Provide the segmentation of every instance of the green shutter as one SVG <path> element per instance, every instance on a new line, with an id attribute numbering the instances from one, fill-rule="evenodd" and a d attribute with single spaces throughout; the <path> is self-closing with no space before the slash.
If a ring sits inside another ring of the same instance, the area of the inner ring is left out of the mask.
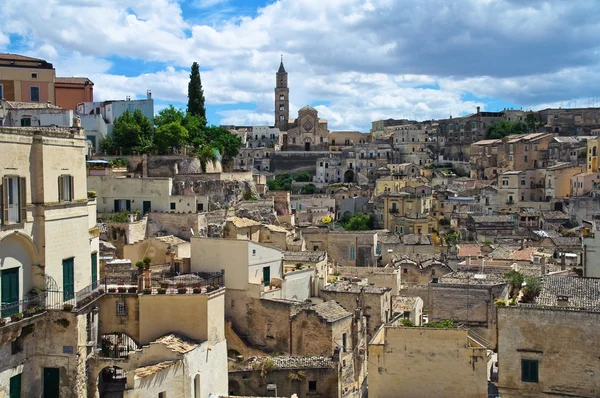
<path id="1" fill-rule="evenodd" d="M 263 282 L 264 286 L 269 286 L 270 284 L 270 267 L 263 267 Z"/>
<path id="2" fill-rule="evenodd" d="M 19 312 L 19 307 L 18 303 L 19 299 L 19 268 L 13 268 L 1 272 L 1 299 L 2 305 L 12 304 L 2 311 L 1 317 L 6 317 Z"/>
<path id="3" fill-rule="evenodd" d="M 74 298 L 74 258 L 72 258 L 63 260 L 63 300 L 66 301 L 70 300 Z"/>
<path id="4" fill-rule="evenodd" d="M 91 269 L 92 287 L 94 290 L 97 286 L 98 279 L 97 270 L 97 253 L 92 253 L 91 256 Z"/>
<path id="5" fill-rule="evenodd" d="M 9 397 L 12 398 L 20 398 L 21 396 L 21 374 L 18 374 L 10 378 Z"/>

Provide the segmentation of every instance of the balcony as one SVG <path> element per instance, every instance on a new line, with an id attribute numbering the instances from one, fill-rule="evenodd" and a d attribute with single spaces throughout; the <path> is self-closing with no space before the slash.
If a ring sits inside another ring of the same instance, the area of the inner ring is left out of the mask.
<path id="1" fill-rule="evenodd" d="M 71 311 L 85 306 L 104 294 L 104 289 L 98 281 L 76 292 L 67 292 L 55 290 L 45 290 L 34 294 L 30 294 L 21 300 L 9 303 L 3 303 L 0 307 L 0 327 L 16 324 L 18 322 L 45 312 L 49 310 L 58 310 Z M 10 317 L 10 322 L 6 322 L 8 317 Z"/>
<path id="2" fill-rule="evenodd" d="M 399 213 L 399 209 L 395 208 L 390 208 L 389 211 L 389 213 L 393 214 L 397 214 Z"/>

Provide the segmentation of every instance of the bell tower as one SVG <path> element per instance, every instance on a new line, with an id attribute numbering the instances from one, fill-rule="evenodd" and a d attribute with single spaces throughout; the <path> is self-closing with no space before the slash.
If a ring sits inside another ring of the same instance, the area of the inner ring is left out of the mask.
<path id="1" fill-rule="evenodd" d="M 276 74 L 275 101 L 275 122 L 274 126 L 278 128 L 281 132 L 288 131 L 289 109 L 289 98 L 288 75 L 284 67 L 282 57 L 278 72 Z"/>

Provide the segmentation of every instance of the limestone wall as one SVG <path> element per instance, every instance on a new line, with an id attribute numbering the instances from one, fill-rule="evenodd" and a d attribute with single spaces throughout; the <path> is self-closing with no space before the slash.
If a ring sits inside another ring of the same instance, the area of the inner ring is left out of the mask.
<path id="1" fill-rule="evenodd" d="M 487 357 L 485 349 L 471 348 L 468 343 L 467 331 L 452 329 L 437 329 L 386 327 L 379 332 L 384 334 L 383 340 L 372 341 L 369 347 L 368 373 L 369 377 L 369 396 L 379 398 L 412 397 L 416 398 L 445 397 L 487 398 Z"/>
<path id="2" fill-rule="evenodd" d="M 599 391 L 599 378 L 598 358 L 600 335 L 600 312 L 591 312 L 557 308 L 515 306 L 498 308 L 498 327 L 499 339 L 498 346 L 499 380 L 498 384 L 502 397 L 516 398 L 525 396 L 546 397 L 588 397 L 597 396 Z M 521 382 L 521 363 L 522 359 L 539 361 L 539 383 Z"/>
<path id="3" fill-rule="evenodd" d="M 189 240 L 192 235 L 191 230 L 194 230 L 194 236 L 207 236 L 208 223 L 204 214 L 192 213 L 159 213 L 153 212 L 148 215 L 147 234 L 148 237 L 157 236 L 158 232 L 164 235 L 174 235 L 182 239 Z"/>

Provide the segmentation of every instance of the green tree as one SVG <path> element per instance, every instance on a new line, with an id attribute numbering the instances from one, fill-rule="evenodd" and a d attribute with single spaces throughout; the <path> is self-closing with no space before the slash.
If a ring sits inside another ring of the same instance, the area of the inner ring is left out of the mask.
<path id="1" fill-rule="evenodd" d="M 142 114 L 141 110 L 135 110 L 133 113 L 126 111 L 118 118 L 114 122 L 112 136 L 112 146 L 114 151 L 121 151 L 122 154 L 130 154 L 134 151 L 138 151 L 144 153 L 149 151 L 153 147 L 154 129 L 149 119 Z"/>
<path id="2" fill-rule="evenodd" d="M 455 245 L 459 243 L 460 241 L 460 235 L 456 232 L 454 231 L 449 233 L 445 235 L 446 243 L 449 245 Z"/>
<path id="3" fill-rule="evenodd" d="M 523 274 L 515 270 L 511 270 L 505 274 L 505 277 L 507 282 L 511 288 L 510 296 L 512 297 L 514 295 L 519 292 L 521 288 L 524 281 L 524 277 Z"/>
<path id="4" fill-rule="evenodd" d="M 198 116 L 206 120 L 206 114 L 204 93 L 203 91 L 200 74 L 199 65 L 197 62 L 194 62 L 191 67 L 190 80 L 188 86 L 188 103 L 187 112 L 192 116 Z"/>
<path id="5" fill-rule="evenodd" d="M 184 121 L 186 117 L 185 112 L 181 109 L 176 109 L 172 104 L 158 112 L 154 119 L 155 126 L 158 128 L 162 126 L 166 125 L 170 123 L 177 122 L 182 125 L 184 125 Z"/>
<path id="6" fill-rule="evenodd" d="M 301 192 L 303 194 L 314 194 L 316 190 L 316 186 L 313 184 L 307 184 L 302 187 Z"/>
<path id="7" fill-rule="evenodd" d="M 350 217 L 349 221 L 345 224 L 344 229 L 354 231 L 363 230 L 368 230 L 372 229 L 373 224 L 370 216 L 366 214 L 361 213 L 357 213 Z"/>
<path id="8" fill-rule="evenodd" d="M 242 145 L 241 138 L 224 128 L 215 126 L 210 126 L 203 129 L 201 138 L 205 143 L 209 143 L 220 151 L 222 158 L 221 160 L 224 165 L 229 165 L 236 156 L 237 156 Z"/>
<path id="9" fill-rule="evenodd" d="M 295 180 L 299 182 L 310 182 L 312 179 L 310 174 L 306 172 L 302 172 L 302 173 L 297 174 Z"/>
<path id="10" fill-rule="evenodd" d="M 491 139 L 500 139 L 509 135 L 520 134 L 526 133 L 527 127 L 524 122 L 517 121 L 501 120 L 493 123 L 490 127 L 488 132 Z"/>
<path id="11" fill-rule="evenodd" d="M 172 153 L 173 148 L 178 148 L 184 146 L 188 140 L 188 132 L 186 128 L 182 126 L 179 121 L 172 121 L 157 128 L 155 135 L 155 146 L 160 154 Z"/>
<path id="12" fill-rule="evenodd" d="M 183 121 L 183 126 L 187 128 L 189 136 L 189 144 L 196 148 L 199 148 L 206 144 L 207 144 L 204 129 L 206 125 L 206 119 L 198 116 L 193 116 L 187 113 Z M 240 148 L 241 146 L 241 139 L 240 141 Z"/>
<path id="13" fill-rule="evenodd" d="M 533 133 L 537 132 L 540 128 L 541 128 L 546 125 L 545 124 L 536 114 L 532 112 L 528 112 L 525 119 L 525 122 L 528 132 Z"/>
<path id="14" fill-rule="evenodd" d="M 540 292 L 541 288 L 541 281 L 539 277 L 529 277 L 525 279 L 525 285 L 522 292 L 523 293 L 522 297 L 522 301 L 526 303 L 533 302 Z"/>

